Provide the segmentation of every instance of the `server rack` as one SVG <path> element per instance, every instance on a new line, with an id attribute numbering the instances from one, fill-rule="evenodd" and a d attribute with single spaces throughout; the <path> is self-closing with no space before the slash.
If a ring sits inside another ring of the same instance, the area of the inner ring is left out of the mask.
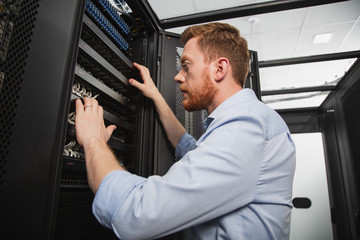
<path id="1" fill-rule="evenodd" d="M 329 180 L 331 218 L 335 236 L 339 239 L 360 239 L 360 208 L 359 204 L 360 194 L 360 176 L 359 178 L 360 166 L 359 162 L 360 156 L 360 152 L 357 143 L 360 136 L 360 131 L 359 124 L 360 116 L 359 112 L 353 110 L 360 104 L 360 60 L 358 59 L 341 80 L 334 91 L 329 95 L 319 108 L 319 121 L 323 137 L 325 149 L 326 166 L 328 171 Z"/>
<path id="2" fill-rule="evenodd" d="M 135 61 L 148 67 L 159 89 L 173 110 L 189 131 L 200 137 L 201 120 L 205 117 L 203 111 L 191 114 L 178 110 L 182 100 L 177 95 L 178 90 L 173 78 L 177 72 L 176 48 L 181 47 L 178 35 L 166 33 L 162 31 L 148 6 L 142 1 L 128 1 L 132 13 L 118 15 L 106 0 L 15 0 L 11 1 L 0 1 L 2 7 L 0 23 L 1 44 L 0 55 L 0 109 L 1 113 L 0 182 L 0 209 L 1 239 L 115 239 L 114 234 L 101 226 L 92 215 L 91 206 L 93 195 L 87 185 L 84 155 L 76 140 L 74 124 L 74 99 L 84 97 L 95 97 L 104 108 L 104 117 L 106 124 L 116 124 L 118 127 L 108 143 L 119 160 L 129 171 L 146 177 L 152 174 L 164 174 L 174 161 L 174 155 L 151 102 L 128 84 L 126 80 L 132 77 L 139 78 L 131 63 Z M 250 83 L 259 86 L 256 53 L 252 52 Z M 178 233 L 165 239 L 182 239 L 185 233 Z"/>
<path id="3" fill-rule="evenodd" d="M 84 155 L 76 140 L 74 124 L 74 99 L 84 97 L 95 97 L 104 108 L 104 116 L 106 124 L 117 124 L 117 130 L 110 139 L 109 144 L 119 160 L 131 172 L 145 176 L 153 172 L 152 165 L 154 112 L 150 104 L 133 88 L 128 85 L 127 78 L 138 77 L 132 66 L 133 60 L 149 66 L 150 70 L 155 71 L 151 63 L 156 42 L 156 30 L 137 3 L 133 3 L 134 11 L 132 15 L 124 13 L 119 15 L 107 0 L 81 1 L 57 1 L 51 0 L 33 1 L 14 0 L 1 3 L 1 95 L 1 160 L 0 195 L 1 237 L 5 239 L 114 239 L 114 234 L 100 226 L 91 213 L 92 194 L 87 185 Z"/>

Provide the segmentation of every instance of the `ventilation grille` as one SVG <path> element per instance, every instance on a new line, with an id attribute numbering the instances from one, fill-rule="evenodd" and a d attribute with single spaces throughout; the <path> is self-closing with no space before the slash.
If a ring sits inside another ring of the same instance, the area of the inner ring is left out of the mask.
<path id="1" fill-rule="evenodd" d="M 87 179 L 85 175 L 63 175 L 60 183 L 62 188 L 83 188 L 87 189 L 88 187 L 88 183 Z"/>
<path id="2" fill-rule="evenodd" d="M 176 87 L 176 95 L 175 97 L 176 99 L 175 114 L 177 118 L 183 125 L 188 133 L 194 137 L 196 139 L 198 139 L 203 135 L 204 131 L 202 124 L 203 120 L 207 119 L 207 114 L 206 110 L 197 111 L 191 112 L 186 111 L 183 106 L 182 103 L 183 99 L 181 90 L 180 89 L 178 84 Z M 177 71 L 181 71 L 181 63 L 180 59 L 183 52 L 183 48 L 177 47 L 176 50 L 177 54 L 176 59 L 176 65 Z"/>
<path id="3" fill-rule="evenodd" d="M 0 15 L 0 127 L 0 197 L 2 193 L 2 188 L 4 181 L 4 177 L 6 173 L 6 166 L 8 161 L 7 157 L 9 153 L 9 147 L 14 125 L 14 120 L 16 116 L 17 104 L 22 87 L 24 71 L 28 54 L 33 30 L 39 4 L 39 0 L 2 0 L 0 3 L 1 10 Z"/>

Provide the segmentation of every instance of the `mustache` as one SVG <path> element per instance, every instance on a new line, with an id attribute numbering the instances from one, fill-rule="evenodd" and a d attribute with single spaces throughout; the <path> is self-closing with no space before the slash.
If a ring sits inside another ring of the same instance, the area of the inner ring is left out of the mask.
<path id="1" fill-rule="evenodd" d="M 187 93 L 188 89 L 185 87 L 187 86 L 181 85 L 179 86 L 180 90 L 180 91 L 184 92 L 185 90 Z"/>

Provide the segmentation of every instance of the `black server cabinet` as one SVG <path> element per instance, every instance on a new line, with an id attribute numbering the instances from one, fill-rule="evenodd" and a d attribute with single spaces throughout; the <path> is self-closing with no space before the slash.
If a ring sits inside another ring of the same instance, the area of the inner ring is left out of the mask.
<path id="1" fill-rule="evenodd" d="M 1 1 L 1 57 L 0 80 L 1 129 L 0 194 L 0 217 L 1 225 L 0 238 L 5 239 L 114 239 L 114 234 L 100 226 L 92 215 L 91 206 L 93 195 L 87 185 L 84 157 L 83 152 L 76 142 L 74 127 L 74 99 L 81 97 L 95 97 L 104 108 L 104 117 L 107 124 L 114 124 L 118 126 L 109 143 L 117 157 L 131 172 L 145 176 L 153 173 L 153 151 L 154 112 L 151 104 L 126 82 L 129 77 L 138 77 L 132 66 L 133 61 L 146 65 L 155 73 L 155 55 L 157 47 L 157 30 L 137 2 L 132 1 L 133 13 L 119 16 L 106 0 L 66 0 L 62 1 L 50 0 L 15 0 L 13 1 Z"/>
<path id="2" fill-rule="evenodd" d="M 67 99 L 70 92 L 77 51 L 77 44 L 80 32 L 81 17 L 79 13 L 83 11 L 83 4 L 79 1 L 67 1 L 63 3 L 54 1 L 5 1 L 1 18 L 2 24 L 6 13 L 8 24 L 1 29 L 11 38 L 8 46 L 4 50 L 8 52 L 2 62 L 1 113 L 2 118 L 8 118 L 5 122 L 1 121 L 1 133 L 8 131 L 6 136 L 1 134 L 3 146 L 1 161 L 2 168 L 1 181 L 0 210 L 2 230 L 1 234 L 3 239 L 47 239 L 51 234 L 51 227 L 55 218 L 58 192 L 60 181 L 63 148 L 66 132 L 67 111 L 69 102 Z"/>
<path id="3" fill-rule="evenodd" d="M 329 184 L 331 216 L 334 232 L 334 236 L 338 239 L 360 239 L 360 207 L 359 203 L 360 197 L 360 150 L 358 146 L 358 141 L 360 137 L 360 129 L 359 125 L 360 119 L 360 114 L 358 110 L 360 103 L 360 62 L 359 58 L 340 81 L 335 91 L 331 93 L 320 107 L 319 112 L 319 120 L 324 142 L 326 165 L 329 177 Z"/>

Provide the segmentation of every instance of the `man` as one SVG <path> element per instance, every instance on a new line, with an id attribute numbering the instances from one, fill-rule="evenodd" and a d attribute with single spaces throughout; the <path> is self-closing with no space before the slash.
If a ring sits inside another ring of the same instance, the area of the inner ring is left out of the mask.
<path id="1" fill-rule="evenodd" d="M 205 132 L 197 142 L 186 131 L 176 118 L 155 86 L 147 69 L 143 66 L 134 63 L 135 68 L 139 68 L 143 83 L 130 78 L 129 83 L 137 88 L 146 96 L 153 100 L 169 140 L 176 149 L 176 155 L 181 159 L 172 166 L 164 176 L 152 176 L 147 179 L 131 174 L 121 167 L 106 144 L 116 126 L 104 127 L 102 109 L 94 99 L 84 99 L 85 107 L 78 99 L 76 109 L 76 128 L 78 142 L 84 147 L 89 184 L 96 195 L 93 204 L 93 211 L 98 220 L 105 226 L 111 228 L 120 239 L 154 239 L 187 228 L 189 239 L 262 239 L 289 239 L 292 186 L 295 163 L 295 149 L 287 127 L 279 115 L 258 100 L 252 90 L 243 88 L 248 69 L 249 55 L 246 42 L 237 29 L 227 24 L 212 23 L 187 28 L 180 38 L 185 45 L 181 59 L 182 69 L 175 77 L 183 94 L 183 105 L 187 111 L 206 109 L 209 116 L 204 122 Z"/>

